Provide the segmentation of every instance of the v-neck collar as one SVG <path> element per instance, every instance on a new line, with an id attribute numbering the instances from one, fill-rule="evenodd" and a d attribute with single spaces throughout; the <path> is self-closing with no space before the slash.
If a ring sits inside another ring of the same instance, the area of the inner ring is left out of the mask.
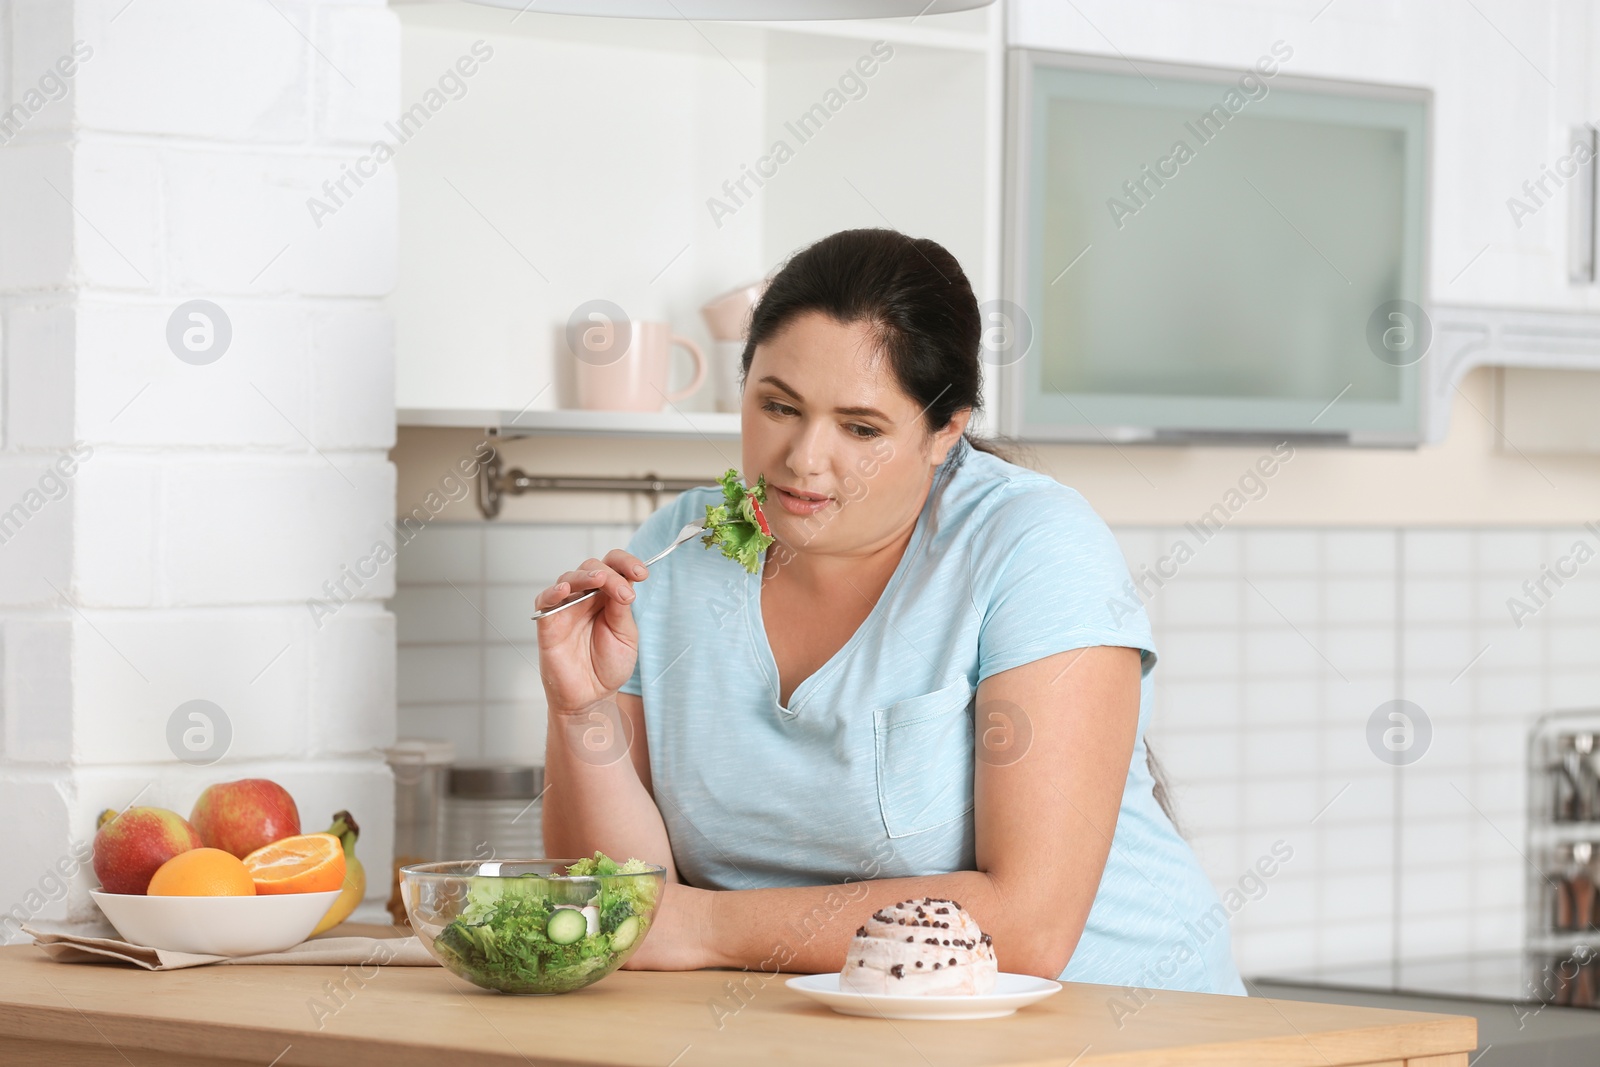
<path id="1" fill-rule="evenodd" d="M 792 718 L 797 715 L 806 698 L 845 661 L 869 626 L 875 625 L 885 610 L 884 605 L 899 585 L 925 535 L 926 526 L 940 490 L 964 457 L 969 442 L 960 438 L 937 470 L 909 540 L 889 580 L 866 616 L 843 645 L 819 667 L 795 686 L 787 707 L 781 701 L 781 679 L 767 634 L 761 608 L 761 570 L 746 578 L 754 583 L 754 592 L 745 598 L 745 618 L 754 653 L 768 679 L 772 707 L 783 717 Z"/>

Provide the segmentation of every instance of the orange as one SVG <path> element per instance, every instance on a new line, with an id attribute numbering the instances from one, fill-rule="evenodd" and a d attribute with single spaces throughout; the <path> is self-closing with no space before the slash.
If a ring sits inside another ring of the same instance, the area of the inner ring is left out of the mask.
<path id="1" fill-rule="evenodd" d="M 343 886 L 346 870 L 346 860 L 341 839 L 332 834 L 323 832 L 286 837 L 257 849 L 244 857 L 243 863 L 253 880 L 256 893 L 265 895 L 339 890 Z"/>
<path id="2" fill-rule="evenodd" d="M 156 870 L 148 885 L 147 896 L 254 896 L 257 891 L 249 871 L 243 862 L 228 852 L 216 848 L 202 847 L 183 852 L 169 859 Z"/>

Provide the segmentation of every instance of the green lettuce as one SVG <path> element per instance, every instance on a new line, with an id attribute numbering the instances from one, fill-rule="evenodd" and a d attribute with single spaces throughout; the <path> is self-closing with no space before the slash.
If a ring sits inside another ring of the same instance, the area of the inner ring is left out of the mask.
<path id="1" fill-rule="evenodd" d="M 758 572 L 762 554 L 775 540 L 764 528 L 766 524 L 759 505 L 766 503 L 767 489 L 763 475 L 751 489 L 743 486 L 735 469 L 729 468 L 719 480 L 725 497 L 721 504 L 707 505 L 705 524 L 706 533 L 701 539 L 706 547 L 719 547 L 725 556 L 738 562 L 750 573 Z"/>
<path id="2" fill-rule="evenodd" d="M 470 900 L 465 911 L 443 929 L 434 942 L 435 950 L 458 965 L 453 969 L 490 987 L 515 992 L 543 990 L 550 982 L 541 972 L 541 963 L 551 957 L 558 947 L 548 940 L 545 930 L 551 908 L 547 897 L 515 892 L 481 893 L 477 901 Z M 520 883 L 522 879 L 503 879 L 508 883 Z"/>
<path id="3" fill-rule="evenodd" d="M 590 903 L 599 907 L 601 932 L 608 934 L 630 915 L 649 916 L 657 903 L 657 882 L 656 878 L 620 877 L 650 872 L 653 867 L 643 861 L 632 858 L 620 865 L 599 851 L 592 858 L 580 859 L 568 867 L 568 875 L 595 877 L 600 885 Z"/>
<path id="4" fill-rule="evenodd" d="M 468 886 L 467 899 L 460 916 L 466 923 L 480 923 L 497 908 L 501 901 L 509 897 L 529 902 L 545 901 L 550 895 L 549 884 L 531 873 L 517 877 L 476 878 Z"/>

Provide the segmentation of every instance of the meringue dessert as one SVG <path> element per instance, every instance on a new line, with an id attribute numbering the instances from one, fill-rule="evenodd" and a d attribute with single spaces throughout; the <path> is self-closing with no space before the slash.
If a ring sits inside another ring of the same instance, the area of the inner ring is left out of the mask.
<path id="1" fill-rule="evenodd" d="M 877 912 L 856 933 L 847 950 L 845 966 L 840 975 L 840 990 L 867 994 L 909 996 L 983 995 L 993 990 L 998 969 L 990 935 L 982 932 L 975 921 L 955 901 L 926 898 L 902 902 Z"/>

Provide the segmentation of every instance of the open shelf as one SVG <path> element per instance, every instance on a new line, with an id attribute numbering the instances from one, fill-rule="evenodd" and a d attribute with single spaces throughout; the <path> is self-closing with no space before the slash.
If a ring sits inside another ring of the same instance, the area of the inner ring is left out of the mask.
<path id="1" fill-rule="evenodd" d="M 404 427 L 463 428 L 493 431 L 503 437 L 546 435 L 578 436 L 597 435 L 643 438 L 693 438 L 715 440 L 738 439 L 740 432 L 740 417 L 737 413 L 668 411 L 642 412 L 572 410 L 435 409 L 403 408 L 397 410 L 397 424 Z"/>
<path id="2" fill-rule="evenodd" d="M 998 297 L 1003 35 L 998 7 L 916 19 L 793 23 L 613 19 L 542 14 L 465 3 L 398 2 L 404 56 L 401 107 L 422 124 L 396 152 L 400 225 L 398 280 L 387 302 L 396 322 L 396 406 L 435 422 L 402 417 L 402 425 L 461 425 L 501 425 L 514 433 L 733 438 L 735 418 L 695 413 L 639 417 L 551 411 L 510 419 L 527 399 L 550 389 L 541 405 L 573 406 L 572 359 L 563 330 L 584 307 L 603 299 L 632 320 L 665 322 L 712 355 L 711 339 L 699 312 L 708 299 L 768 275 L 795 251 L 830 233 L 857 227 L 887 227 L 937 240 L 961 261 L 981 301 Z M 441 97 L 441 78 L 456 89 Z"/>

